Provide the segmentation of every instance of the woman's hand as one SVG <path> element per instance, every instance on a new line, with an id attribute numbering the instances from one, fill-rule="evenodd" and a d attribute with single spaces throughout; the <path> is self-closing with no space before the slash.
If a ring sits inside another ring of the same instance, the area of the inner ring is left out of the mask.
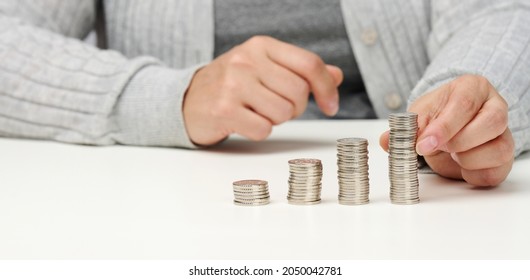
<path id="1" fill-rule="evenodd" d="M 312 92 L 318 105 L 326 115 L 335 115 L 338 109 L 338 94 L 337 87 L 342 81 L 342 71 L 338 68 L 324 63 L 319 56 L 301 48 L 264 36 L 256 36 L 220 56 L 196 73 L 185 96 L 183 111 L 188 135 L 193 142 L 199 145 L 212 145 L 222 140 L 234 132 L 253 140 L 263 140 L 270 134 L 273 125 L 277 125 L 301 115 L 305 110 L 310 92 Z"/>
<path id="2" fill-rule="evenodd" d="M 430 167 L 437 173 L 445 177 L 465 180 L 470 184 L 478 186 L 494 186 L 500 184 L 509 175 L 514 159 L 514 142 L 508 126 L 508 107 L 506 102 L 485 77 L 474 75 L 464 75 L 419 98 L 410 106 L 409 111 L 417 113 L 419 130 L 416 149 L 419 155 L 423 155 Z M 388 133 L 384 133 L 380 139 L 380 145 L 388 151 Z"/>

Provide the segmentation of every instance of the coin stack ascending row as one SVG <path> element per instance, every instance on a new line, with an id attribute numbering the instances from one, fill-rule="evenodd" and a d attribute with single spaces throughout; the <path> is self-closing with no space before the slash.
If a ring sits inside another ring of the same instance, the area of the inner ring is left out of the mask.
<path id="1" fill-rule="evenodd" d="M 389 168 L 390 190 L 390 198 L 392 203 L 397 204 L 414 204 L 419 203 L 419 194 L 418 165 L 417 154 L 415 149 L 418 126 L 417 123 L 417 114 L 413 113 L 397 113 L 389 115 L 389 120 L 390 131 L 389 142 Z"/>
<path id="2" fill-rule="evenodd" d="M 270 200 L 268 185 L 268 181 L 258 180 L 242 180 L 240 181 L 233 182 L 234 197 L 234 204 L 238 205 L 247 206 L 253 206 L 264 205 L 269 204 Z"/>
<path id="3" fill-rule="evenodd" d="M 361 205 L 369 202 L 368 152 L 368 141 L 363 138 L 346 138 L 337 140 L 337 158 L 338 172 L 339 192 L 338 199 L 340 204 L 347 205 Z"/>
<path id="4" fill-rule="evenodd" d="M 287 199 L 290 204 L 299 204 L 304 205 L 317 204 L 321 202 L 321 193 L 322 185 L 321 181 L 322 177 L 322 165 L 320 160 L 316 159 L 293 159 L 288 162 L 289 164 L 290 174 L 288 182 L 289 187 Z"/>

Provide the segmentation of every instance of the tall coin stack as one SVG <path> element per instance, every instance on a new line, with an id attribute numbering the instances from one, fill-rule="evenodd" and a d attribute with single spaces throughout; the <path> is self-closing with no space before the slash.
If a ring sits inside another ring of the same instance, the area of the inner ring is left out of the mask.
<path id="1" fill-rule="evenodd" d="M 234 197 L 234 204 L 238 205 L 247 206 L 254 206 L 265 205 L 270 202 L 270 198 L 268 186 L 268 182 L 261 180 L 242 180 L 233 182 Z"/>
<path id="2" fill-rule="evenodd" d="M 390 189 L 390 198 L 392 203 L 397 204 L 414 204 L 419 203 L 419 198 L 418 163 L 416 150 L 415 150 L 418 127 L 417 122 L 417 114 L 408 112 L 406 113 L 400 113 L 390 114 L 389 119 L 390 132 L 389 147 L 389 167 Z"/>
<path id="3" fill-rule="evenodd" d="M 338 172 L 339 192 L 338 199 L 340 204 L 347 205 L 358 205 L 367 204 L 369 201 L 369 188 L 368 165 L 368 141 L 363 138 L 345 138 L 337 140 L 337 156 Z"/>
<path id="4" fill-rule="evenodd" d="M 320 160 L 316 159 L 294 159 L 289 161 L 290 173 L 289 179 L 288 181 L 289 187 L 287 199 L 290 204 L 296 204 L 307 205 L 320 203 L 321 199 L 321 192 L 322 186 L 321 182 L 322 176 L 322 165 Z"/>

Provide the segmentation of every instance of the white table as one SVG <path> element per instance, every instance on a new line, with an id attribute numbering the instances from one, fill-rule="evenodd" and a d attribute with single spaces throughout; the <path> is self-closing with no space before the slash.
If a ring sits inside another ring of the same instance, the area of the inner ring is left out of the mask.
<path id="1" fill-rule="evenodd" d="M 195 151 L 178 149 L 115 146 L 107 147 L 91 147 L 30 140 L 0 139 L 0 259 L 78 259 L 82 258 L 111 259 L 194 259 L 341 259 L 420 258 L 530 258 L 530 156 L 525 154 L 517 160 L 507 181 L 497 188 L 486 190 L 474 189 L 464 183 L 425 174 L 420 175 L 421 204 L 406 206 L 390 204 L 388 195 L 389 189 L 387 155 L 378 146 L 378 135 L 387 128 L 387 121 L 293 121 L 276 128 L 268 141 L 257 143 L 235 137 L 213 149 Z M 337 203 L 338 184 L 336 178 L 336 139 L 351 136 L 368 138 L 370 145 L 370 203 L 362 206 L 344 206 Z M 314 157 L 322 160 L 324 168 L 322 204 L 310 206 L 289 205 L 286 201 L 288 169 L 288 159 Z M 235 206 L 233 202 L 232 181 L 250 178 L 269 180 L 271 204 L 258 207 Z"/>

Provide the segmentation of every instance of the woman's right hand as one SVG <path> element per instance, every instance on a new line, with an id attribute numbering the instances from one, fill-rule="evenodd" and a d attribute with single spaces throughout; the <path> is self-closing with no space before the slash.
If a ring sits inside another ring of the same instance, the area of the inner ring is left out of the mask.
<path id="1" fill-rule="evenodd" d="M 231 134 L 236 133 L 255 141 L 263 140 L 269 136 L 273 125 L 277 125 L 301 115 L 305 110 L 310 92 L 312 92 L 319 107 L 326 114 L 332 116 L 338 111 L 338 93 L 337 88 L 343 78 L 342 71 L 337 67 L 325 64 L 318 55 L 298 47 L 264 36 L 256 36 L 235 47 L 196 72 L 185 96 L 183 107 L 184 118 L 189 137 L 196 145 L 211 145 L 223 140 Z"/>

